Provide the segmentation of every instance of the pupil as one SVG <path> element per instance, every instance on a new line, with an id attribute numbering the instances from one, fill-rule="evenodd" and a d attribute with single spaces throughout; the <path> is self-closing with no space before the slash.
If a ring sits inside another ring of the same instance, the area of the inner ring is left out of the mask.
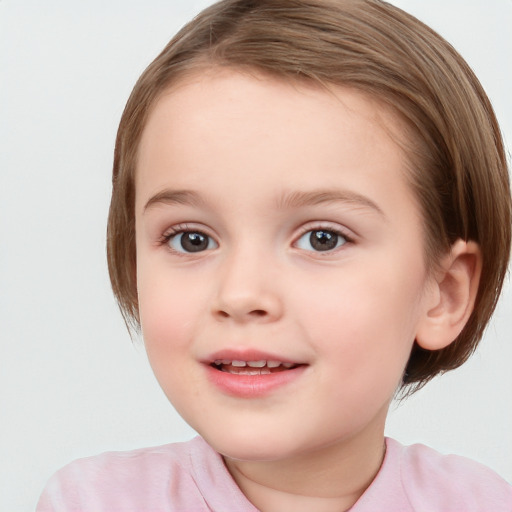
<path id="1" fill-rule="evenodd" d="M 208 240 L 206 236 L 200 233 L 184 233 L 181 238 L 181 244 L 184 249 L 189 252 L 198 252 L 206 249 L 208 245 Z"/>
<path id="2" fill-rule="evenodd" d="M 338 240 L 338 234 L 328 231 L 319 230 L 317 231 L 313 231 L 310 236 L 310 240 L 311 246 L 315 249 L 319 251 L 325 251 L 330 250 L 336 247 Z"/>

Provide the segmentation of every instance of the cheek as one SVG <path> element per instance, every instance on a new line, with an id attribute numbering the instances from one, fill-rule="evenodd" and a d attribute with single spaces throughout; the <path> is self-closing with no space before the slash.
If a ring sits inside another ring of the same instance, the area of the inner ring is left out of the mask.
<path id="1" fill-rule="evenodd" d="M 168 352 L 179 353 L 180 349 L 186 347 L 192 335 L 191 329 L 201 307 L 197 292 L 194 294 L 194 287 L 181 282 L 180 276 L 174 276 L 164 271 L 159 271 L 157 264 L 148 269 L 143 267 L 138 275 L 138 293 L 140 322 L 145 343 L 150 359 L 154 352 L 162 355 Z"/>
<path id="2" fill-rule="evenodd" d="M 166 274 L 151 271 L 141 274 L 139 289 L 139 307 L 141 326 L 147 356 L 155 376 L 167 397 L 182 415 L 188 409 L 198 391 L 197 376 L 190 368 L 190 351 L 200 318 L 204 317 L 197 290 L 194 294 L 194 287 L 181 282 L 178 277 L 174 279 Z"/>
<path id="3" fill-rule="evenodd" d="M 413 277 L 409 277 L 393 264 L 373 266 L 363 264 L 359 266 L 352 266 L 350 273 L 340 275 L 335 279 L 324 280 L 318 279 L 311 281 L 306 288 L 308 292 L 307 297 L 295 295 L 297 307 L 302 309 L 302 326 L 315 341 L 321 350 L 329 352 L 336 361 L 339 370 L 361 382 L 365 380 L 373 381 L 376 377 L 375 372 L 388 372 L 391 380 L 399 379 L 415 338 L 416 326 L 420 316 L 421 297 L 423 288 L 422 269 L 409 269 Z M 322 297 L 321 301 L 310 299 Z"/>

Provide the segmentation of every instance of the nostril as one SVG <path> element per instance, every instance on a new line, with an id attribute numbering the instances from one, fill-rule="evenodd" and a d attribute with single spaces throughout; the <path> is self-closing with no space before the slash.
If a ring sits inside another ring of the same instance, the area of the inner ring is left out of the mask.
<path id="1" fill-rule="evenodd" d="M 266 316 L 267 312 L 263 310 L 254 310 L 249 313 L 252 315 L 258 317 Z"/>
<path id="2" fill-rule="evenodd" d="M 263 318 L 268 316 L 268 311 L 261 309 L 249 310 L 246 314 L 241 314 L 237 312 L 232 313 L 228 310 L 220 309 L 216 311 L 216 314 L 219 318 L 226 319 L 233 317 L 234 318 L 238 318 L 242 319 L 243 318 L 250 319 L 250 318 L 254 319 Z"/>

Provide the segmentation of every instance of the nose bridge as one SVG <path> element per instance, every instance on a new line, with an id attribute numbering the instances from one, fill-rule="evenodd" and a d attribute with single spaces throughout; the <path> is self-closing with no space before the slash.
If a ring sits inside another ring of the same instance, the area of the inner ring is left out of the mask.
<path id="1" fill-rule="evenodd" d="M 231 318 L 237 321 L 267 321 L 274 320 L 280 317 L 282 313 L 282 297 L 280 296 L 276 274 L 275 262 L 272 258 L 269 250 L 262 250 L 261 244 L 258 248 L 254 241 L 241 241 L 232 247 L 226 254 L 219 272 L 217 294 L 213 313 L 222 318 Z"/>

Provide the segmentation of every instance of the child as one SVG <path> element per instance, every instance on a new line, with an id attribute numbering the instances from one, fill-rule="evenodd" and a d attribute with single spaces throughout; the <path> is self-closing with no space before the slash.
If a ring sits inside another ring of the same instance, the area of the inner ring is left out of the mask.
<path id="1" fill-rule="evenodd" d="M 142 331 L 151 366 L 168 399 L 201 436 L 189 442 L 125 453 L 110 453 L 72 463 L 53 477 L 40 500 L 38 511 L 264 511 L 429 511 L 456 512 L 512 510 L 512 487 L 487 468 L 458 456 L 443 456 L 422 445 L 405 447 L 383 435 L 388 407 L 397 390 L 409 395 L 440 373 L 459 367 L 473 352 L 494 309 L 506 273 L 511 237 L 511 197 L 504 149 L 493 111 L 476 77 L 452 47 L 415 18 L 380 0 L 225 0 L 205 10 L 175 37 L 138 80 L 120 123 L 115 154 L 112 199 L 108 227 L 108 257 L 112 285 L 127 324 Z"/>

